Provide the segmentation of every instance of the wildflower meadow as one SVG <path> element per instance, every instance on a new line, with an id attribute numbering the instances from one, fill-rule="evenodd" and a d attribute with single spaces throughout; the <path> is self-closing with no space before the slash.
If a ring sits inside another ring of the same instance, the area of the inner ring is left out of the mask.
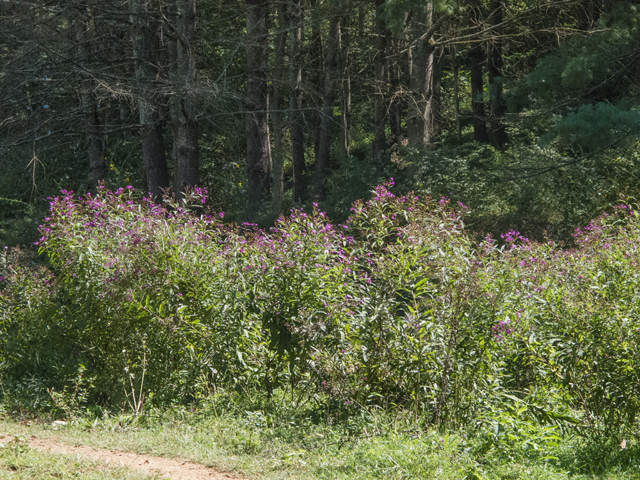
<path id="1" fill-rule="evenodd" d="M 466 205 L 439 199 L 395 194 L 393 180 L 376 188 L 370 200 L 356 202 L 346 223 L 334 225 L 320 209 L 291 211 L 267 231 L 252 224 L 225 224 L 224 213 L 208 209 L 205 189 L 193 189 L 182 202 L 155 203 L 128 187 L 79 197 L 68 191 L 53 199 L 37 245 L 45 263 L 16 248 L 2 252 L 2 379 L 5 396 L 16 404 L 48 409 L 116 405 L 141 413 L 146 409 L 201 401 L 224 392 L 268 402 L 285 395 L 320 412 L 331 410 L 347 416 L 361 409 L 403 410 L 422 426 L 442 428 L 473 426 L 507 445 L 515 439 L 534 436 L 536 445 L 554 444 L 560 433 L 570 430 L 618 436 L 637 427 L 640 396 L 638 251 L 640 220 L 633 202 L 623 202 L 575 232 L 572 245 L 531 241 L 515 231 L 481 239 L 465 230 Z"/>

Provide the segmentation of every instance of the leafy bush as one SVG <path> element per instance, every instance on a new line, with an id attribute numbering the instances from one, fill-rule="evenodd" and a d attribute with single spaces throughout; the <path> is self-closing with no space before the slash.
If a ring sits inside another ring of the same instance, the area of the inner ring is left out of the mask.
<path id="1" fill-rule="evenodd" d="M 206 191 L 195 189 L 182 204 L 156 204 L 147 198 L 137 201 L 132 187 L 75 198 L 70 191 L 53 200 L 39 245 L 49 257 L 54 278 L 17 270 L 4 280 L 2 327 L 6 330 L 2 371 L 7 384 L 15 384 L 46 351 L 48 370 L 34 374 L 43 387 L 59 381 L 58 392 L 86 368 L 95 401 L 128 403 L 138 412 L 145 401 L 159 405 L 213 394 L 221 388 L 262 394 L 268 401 L 276 390 L 316 402 L 320 408 L 349 410 L 353 405 L 409 408 L 424 424 L 477 424 L 481 428 L 503 424 L 506 439 L 531 434 L 532 425 L 552 425 L 536 433 L 537 443 L 554 442 L 556 428 L 573 425 L 616 433 L 635 424 L 640 404 L 637 351 L 640 334 L 637 270 L 640 221 L 636 210 L 624 204 L 575 233 L 574 249 L 562 249 L 553 242 L 537 243 L 511 230 L 498 243 L 489 236 L 478 244 L 464 230 L 465 207 L 462 203 L 391 194 L 393 182 L 376 188 L 369 202 L 356 202 L 345 225 L 333 225 L 322 211 L 293 211 L 267 233 L 250 224 L 223 225 L 223 213 L 213 214 L 204 208 Z M 13 250 L 3 255 L 8 266 L 15 263 Z M 582 411 L 582 417 L 574 420 L 571 411 Z"/>
<path id="2" fill-rule="evenodd" d="M 14 246 L 19 245 L 32 244 L 37 238 L 37 233 L 39 215 L 34 205 L 17 200 L 0 197 L 0 246 L 4 247 L 10 245 Z"/>
<path id="3" fill-rule="evenodd" d="M 534 144 L 529 145 L 525 144 L 502 152 L 486 145 L 465 145 L 453 148 L 443 148 L 429 152 L 418 152 L 403 158 L 407 163 L 398 182 L 405 191 L 411 190 L 437 198 L 444 195 L 454 201 L 461 201 L 472 210 L 465 218 L 469 233 L 475 233 L 480 239 L 489 233 L 496 237 L 509 230 L 521 231 L 528 238 L 543 242 L 547 237 L 566 246 L 572 245 L 575 229 L 585 225 L 604 211 L 610 210 L 617 201 L 621 192 L 635 192 L 638 174 L 640 175 L 637 143 L 624 142 L 615 149 L 605 148 L 583 157 L 571 158 L 550 147 L 542 149 Z"/>

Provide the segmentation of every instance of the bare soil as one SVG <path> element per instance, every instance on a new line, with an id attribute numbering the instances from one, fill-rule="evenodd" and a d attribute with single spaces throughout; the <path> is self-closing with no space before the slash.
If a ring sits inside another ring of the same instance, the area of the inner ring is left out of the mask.
<path id="1" fill-rule="evenodd" d="M 99 449 L 87 446 L 77 445 L 68 445 L 46 438 L 30 437 L 29 446 L 42 452 L 75 456 L 102 463 L 107 467 L 111 466 L 124 467 L 150 475 L 156 475 L 159 479 L 182 480 L 226 480 L 230 478 L 239 479 L 235 475 L 218 472 L 207 466 L 180 459 L 159 457 L 115 450 Z M 0 441 L 4 440 L 0 434 Z"/>

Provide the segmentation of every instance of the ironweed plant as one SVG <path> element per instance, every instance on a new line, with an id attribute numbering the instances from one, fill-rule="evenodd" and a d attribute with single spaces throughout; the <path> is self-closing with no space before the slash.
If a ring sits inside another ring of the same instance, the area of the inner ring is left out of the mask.
<path id="1" fill-rule="evenodd" d="M 414 412 L 416 420 L 428 425 L 521 425 L 534 422 L 618 432 L 636 426 L 640 401 L 640 362 L 637 355 L 640 337 L 638 274 L 640 226 L 637 210 L 624 203 L 575 233 L 575 247 L 567 250 L 552 242 L 536 243 L 511 230 L 497 242 L 489 236 L 479 244 L 464 229 L 465 205 L 439 200 L 392 194 L 393 181 L 376 188 L 370 201 L 355 203 L 347 223 L 335 225 L 315 206 L 312 211 L 294 210 L 267 232 L 249 224 L 223 224 L 224 214 L 206 210 L 206 190 L 195 188 L 182 203 L 137 200 L 132 187 L 75 198 L 70 191 L 53 200 L 38 246 L 49 257 L 51 272 L 33 278 L 29 270 L 16 270 L 15 254 L 5 251 L 2 285 L 3 373 L 6 382 L 16 382 L 25 363 L 57 359 L 39 381 L 44 386 L 72 377 L 80 364 L 91 374 L 94 401 L 125 402 L 137 388 L 139 398 L 158 405 L 186 401 L 227 389 L 272 399 L 276 390 L 287 392 L 298 402 L 311 400 L 319 405 L 400 407 Z"/>

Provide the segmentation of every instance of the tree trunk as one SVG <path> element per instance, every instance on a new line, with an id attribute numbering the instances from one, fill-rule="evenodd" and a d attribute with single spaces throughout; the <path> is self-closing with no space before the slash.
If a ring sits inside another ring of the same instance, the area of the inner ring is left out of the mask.
<path id="1" fill-rule="evenodd" d="M 427 62 L 427 67 L 425 83 L 426 84 L 425 103 L 425 115 L 424 136 L 423 145 L 426 146 L 434 144 L 441 132 L 441 113 L 440 109 L 441 103 L 441 88 L 442 66 L 442 47 L 434 47 L 431 44 L 431 50 Z"/>
<path id="2" fill-rule="evenodd" d="M 326 169 L 329 164 L 332 132 L 334 106 L 337 92 L 337 80 L 339 76 L 338 62 L 340 34 L 340 26 L 341 20 L 336 10 L 333 10 L 329 21 L 329 30 L 327 42 L 327 51 L 325 59 L 325 80 L 324 84 L 325 88 L 324 93 L 319 146 L 318 151 L 315 168 L 315 196 L 317 200 L 324 200 L 326 195 L 325 185 L 324 184 Z"/>
<path id="3" fill-rule="evenodd" d="M 493 32 L 496 37 L 490 42 L 488 60 L 489 93 L 490 97 L 491 113 L 491 128 L 494 146 L 499 149 L 503 149 L 509 141 L 504 121 L 507 109 L 505 100 L 503 94 L 503 71 L 502 42 L 498 39 L 500 34 L 500 29 L 498 26 L 503 22 L 503 0 L 491 0 L 490 5 L 491 14 L 490 17 L 492 26 L 497 27 Z"/>
<path id="4" fill-rule="evenodd" d="M 343 13 L 343 24 L 341 30 L 341 43 L 339 47 L 340 70 L 341 74 L 340 87 L 340 97 L 342 143 L 343 156 L 346 157 L 350 154 L 350 145 L 351 139 L 350 135 L 351 121 L 351 84 L 350 65 L 351 59 L 350 50 L 351 52 L 350 44 L 351 38 L 347 21 L 351 14 L 351 4 L 345 7 L 349 9 Z"/>
<path id="5" fill-rule="evenodd" d="M 390 136 L 387 144 L 396 151 L 402 140 L 401 117 L 401 106 L 402 98 L 400 93 L 401 75 L 401 70 L 399 62 L 400 56 L 400 40 L 394 39 L 387 43 L 387 62 L 388 82 L 390 87 L 389 110 L 389 116 Z"/>
<path id="6" fill-rule="evenodd" d="M 158 41 L 155 29 L 155 23 L 147 9 L 147 2 L 143 0 L 131 0 L 130 5 L 132 16 L 132 35 L 135 66 L 136 90 L 138 101 L 140 132 L 142 140 L 143 162 L 146 179 L 146 186 L 148 191 L 156 201 L 162 198 L 162 190 L 170 185 L 164 148 L 163 136 L 159 113 L 161 96 L 155 81 L 154 54 L 158 49 Z"/>
<path id="7" fill-rule="evenodd" d="M 289 37 L 289 90 L 290 128 L 292 147 L 293 181 L 293 201 L 300 203 L 304 201 L 305 185 L 304 173 L 305 169 L 303 117 L 302 112 L 303 99 L 302 78 L 302 17 L 301 0 L 290 0 L 289 9 L 290 32 Z"/>
<path id="8" fill-rule="evenodd" d="M 279 2 L 277 6 L 278 32 L 276 38 L 274 67 L 272 81 L 272 98 L 270 104 L 274 107 L 271 115 L 273 127 L 274 146 L 273 153 L 272 215 L 275 219 L 282 213 L 283 189 L 283 165 L 284 161 L 283 148 L 283 132 L 285 121 L 283 112 L 282 99 L 283 81 L 285 77 L 284 72 L 284 61 L 287 37 L 287 30 L 288 26 L 283 3 Z"/>
<path id="9" fill-rule="evenodd" d="M 474 136 L 475 141 L 481 143 L 488 143 L 488 135 L 486 123 L 484 103 L 484 83 L 483 74 L 484 50 L 481 41 L 476 41 L 469 50 L 470 64 L 470 76 L 473 118 Z M 482 15 L 481 8 L 478 0 L 471 1 L 471 18 L 476 24 L 480 24 Z"/>
<path id="10" fill-rule="evenodd" d="M 249 200 L 248 209 L 248 218 L 254 222 L 258 217 L 259 211 L 268 197 L 271 180 L 271 166 L 269 158 L 268 120 L 267 113 L 268 98 L 267 79 L 267 19 L 268 13 L 267 0 L 246 0 L 247 10 L 246 20 L 247 40 L 246 46 L 247 68 L 247 103 L 246 124 L 247 158 Z"/>
<path id="11" fill-rule="evenodd" d="M 441 48 L 436 48 L 432 37 L 422 38 L 434 24 L 436 17 L 433 11 L 433 4 L 429 3 L 425 12 L 415 12 L 412 20 L 413 24 L 414 37 L 418 39 L 416 48 L 412 55 L 411 80 L 410 78 L 412 96 L 408 118 L 408 135 L 409 145 L 415 148 L 421 148 L 431 145 L 436 139 L 440 131 L 440 110 Z"/>
<path id="12" fill-rule="evenodd" d="M 423 112 L 424 106 L 424 99 L 426 63 L 428 55 L 424 53 L 428 44 L 428 39 L 423 40 L 418 40 L 416 46 L 411 49 L 410 66 L 410 96 L 407 123 L 408 142 L 410 147 L 417 148 L 423 146 L 424 120 Z M 412 30 L 414 38 L 419 38 L 424 31 L 426 26 L 424 16 L 415 11 L 412 18 Z"/>
<path id="13" fill-rule="evenodd" d="M 88 156 L 91 175 L 94 186 L 97 186 L 102 181 L 106 180 L 108 171 L 104 155 L 104 146 L 102 130 L 99 118 L 96 101 L 90 90 L 93 86 L 93 81 L 85 79 L 82 87 L 81 100 L 85 132 L 86 151 Z"/>
<path id="14" fill-rule="evenodd" d="M 324 95 L 324 87 L 322 74 L 324 67 L 324 57 L 322 33 L 320 26 L 320 19 L 318 16 L 317 0 L 310 0 L 312 18 L 311 33 L 310 58 L 311 68 L 310 81 L 312 94 L 309 100 L 315 110 L 311 117 L 312 130 L 314 145 L 314 162 L 318 160 L 319 154 L 321 130 L 322 118 L 322 98 Z"/>
<path id="15" fill-rule="evenodd" d="M 406 64 L 401 61 L 403 48 L 403 44 L 409 40 L 407 29 L 410 11 L 405 11 L 403 15 L 402 24 L 402 28 L 399 32 L 398 38 L 394 38 L 387 42 L 387 62 L 388 82 L 390 87 L 389 110 L 389 115 L 390 137 L 387 143 L 395 153 L 403 141 L 403 132 L 401 122 L 403 113 L 406 112 L 406 101 L 402 86 L 402 80 L 404 76 L 411 78 L 411 60 L 410 49 L 407 53 L 407 60 Z"/>
<path id="16" fill-rule="evenodd" d="M 80 88 L 80 104 L 84 126 L 85 144 L 92 181 L 95 186 L 106 179 L 108 171 L 104 155 L 104 146 L 103 135 L 97 108 L 98 103 L 95 97 L 94 91 L 96 84 L 91 75 L 86 72 L 95 48 L 95 21 L 93 9 L 87 9 L 81 13 L 78 19 L 77 30 L 78 58 L 84 67 L 80 74 L 81 79 Z"/>
<path id="17" fill-rule="evenodd" d="M 386 59 L 386 46 L 387 34 L 386 23 L 383 18 L 384 11 L 383 8 L 384 0 L 375 0 L 375 13 L 376 17 L 375 24 L 375 47 L 373 63 L 374 65 L 374 127 L 373 156 L 376 162 L 380 162 L 384 153 L 386 144 L 385 133 L 386 107 L 386 77 L 385 73 Z"/>
<path id="18" fill-rule="evenodd" d="M 192 187 L 199 183 L 199 163 L 198 128 L 192 90 L 195 79 L 196 69 L 196 63 L 194 43 L 196 0 L 176 0 L 176 32 L 177 36 L 176 47 L 176 93 L 172 99 L 173 144 L 176 188 L 176 194 L 181 194 L 187 186 Z"/>
<path id="19" fill-rule="evenodd" d="M 462 128 L 460 114 L 459 82 L 459 72 L 457 60 L 456 52 L 454 47 L 450 47 L 451 49 L 451 63 L 453 72 L 454 82 L 454 109 L 456 120 L 456 140 L 458 145 L 462 145 Z"/>

